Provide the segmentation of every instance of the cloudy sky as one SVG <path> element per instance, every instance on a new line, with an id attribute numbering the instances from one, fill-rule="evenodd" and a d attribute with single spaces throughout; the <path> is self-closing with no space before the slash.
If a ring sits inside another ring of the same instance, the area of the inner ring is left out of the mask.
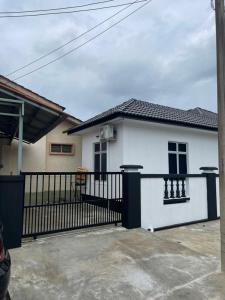
<path id="1" fill-rule="evenodd" d="M 117 26 L 77 51 L 57 62 L 41 70 L 19 80 L 17 82 L 66 107 L 66 111 L 83 120 L 130 98 L 135 98 L 157 103 L 186 109 L 198 106 L 215 111 L 216 107 L 216 66 L 214 13 L 210 6 L 210 0 L 152 0 L 152 2 Z M 113 14 L 122 8 L 99 11 L 43 17 L 16 19 L 0 19 L 1 26 L 0 73 L 4 75 L 29 62 L 75 37 Z M 94 2 L 94 0 L 50 0 L 46 1 L 36 0 L 31 1 L 25 0 L 0 0 L 0 11 L 35 9 L 68 6 Z M 89 38 L 103 30 L 136 8 L 138 4 L 119 15 L 88 35 L 76 41 L 50 57 L 10 77 L 12 79 L 30 71 L 83 43 Z M 124 3 L 130 0 L 116 0 L 115 3 Z"/>

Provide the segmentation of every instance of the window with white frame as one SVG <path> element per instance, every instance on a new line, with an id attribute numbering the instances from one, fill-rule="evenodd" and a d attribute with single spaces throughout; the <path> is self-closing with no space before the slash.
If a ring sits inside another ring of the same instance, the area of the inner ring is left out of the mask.
<path id="1" fill-rule="evenodd" d="M 94 144 L 94 172 L 107 172 L 107 142 L 100 142 Z M 99 174 L 95 174 L 95 180 L 106 180 L 106 175 L 101 175 L 101 179 Z"/>
<path id="2" fill-rule="evenodd" d="M 74 155 L 74 145 L 72 144 L 62 144 L 54 143 L 50 143 L 50 154 L 54 154 L 69 155 Z"/>
<path id="3" fill-rule="evenodd" d="M 168 142 L 168 150 L 169 170 L 169 174 L 187 174 L 187 143 L 172 142 Z"/>

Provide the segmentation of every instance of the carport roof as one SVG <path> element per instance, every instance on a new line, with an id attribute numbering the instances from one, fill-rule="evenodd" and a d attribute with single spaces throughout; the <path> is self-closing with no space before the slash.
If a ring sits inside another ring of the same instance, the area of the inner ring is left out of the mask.
<path id="1" fill-rule="evenodd" d="M 34 143 L 46 134 L 65 119 L 69 116 L 64 112 L 65 108 L 55 103 L 12 81 L 5 77 L 0 75 L 0 110 L 1 114 L 0 121 L 0 137 L 8 138 L 11 140 L 14 138 L 18 138 L 18 119 L 13 115 L 19 114 L 19 110 L 22 103 L 24 103 L 23 132 L 23 140 L 29 143 Z"/>

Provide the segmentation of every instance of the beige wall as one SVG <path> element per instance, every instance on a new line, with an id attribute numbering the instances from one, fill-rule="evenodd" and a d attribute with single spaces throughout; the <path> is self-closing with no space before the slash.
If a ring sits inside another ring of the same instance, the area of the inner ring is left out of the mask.
<path id="1" fill-rule="evenodd" d="M 34 144 L 29 144 L 23 143 L 23 170 L 26 171 L 45 171 L 46 160 L 45 155 L 46 157 L 45 149 L 46 141 L 46 137 L 44 137 Z M 17 151 L 18 143 L 15 139 L 10 146 L 8 145 L 2 146 L 2 161 L 3 167 L 0 171 L 1 176 L 2 175 L 14 175 L 16 174 L 17 164 Z"/>
<path id="2" fill-rule="evenodd" d="M 81 164 L 81 138 L 78 136 L 69 135 L 65 134 L 62 134 L 63 131 L 71 127 L 71 123 L 67 121 L 62 122 L 59 126 L 49 133 L 46 137 L 46 154 L 47 152 L 46 161 L 46 167 L 48 171 L 69 171 L 73 172 L 76 171 L 77 167 L 82 165 Z M 50 152 L 50 144 L 53 143 L 58 143 L 73 144 L 74 146 L 74 155 L 55 155 L 49 154 Z"/>
<path id="3" fill-rule="evenodd" d="M 74 125 L 71 122 L 66 120 L 59 125 L 44 137 L 34 144 L 29 144 L 23 143 L 23 166 L 22 171 L 27 171 L 76 171 L 76 168 L 81 165 L 81 144 L 80 137 L 74 136 L 68 136 L 67 134 L 63 134 L 63 131 Z M 0 171 L 0 175 L 16 175 L 17 157 L 17 149 L 18 143 L 15 139 L 10 146 L 6 145 L 2 146 L 2 161 L 3 167 Z M 51 155 L 49 151 L 50 143 L 66 143 L 73 144 L 75 148 L 75 152 L 73 156 L 65 155 Z"/>

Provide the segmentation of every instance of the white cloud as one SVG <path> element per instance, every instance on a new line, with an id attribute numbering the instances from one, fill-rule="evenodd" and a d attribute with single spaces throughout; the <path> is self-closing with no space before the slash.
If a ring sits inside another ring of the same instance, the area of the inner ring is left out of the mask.
<path id="1" fill-rule="evenodd" d="M 214 110 L 216 109 L 216 68 L 215 45 L 215 30 L 213 13 L 210 7 L 210 1 L 201 0 L 195 1 L 188 1 L 154 0 L 148 6 L 93 42 L 67 57 L 48 67 L 23 79 L 19 82 L 44 96 L 65 106 L 69 112 L 80 118 L 85 119 L 131 97 L 183 108 L 199 106 Z M 96 13 L 88 13 L 37 18 L 28 18 L 23 20 L 13 19 L 1 20 L 1 43 L 0 52 L 1 60 L 0 73 L 4 74 L 22 65 L 65 42 L 99 22 L 114 12 L 108 10 Z M 46 4 L 39 0 L 29 2 L 24 0 L 0 1 L 0 10 L 6 10 L 33 8 L 62 6 L 62 2 L 50 0 Z M 69 46 L 67 50 L 77 45 L 86 39 Z M 72 3 L 68 0 L 63 2 L 63 7 Z M 66 48 L 59 53 L 64 53 Z"/>

